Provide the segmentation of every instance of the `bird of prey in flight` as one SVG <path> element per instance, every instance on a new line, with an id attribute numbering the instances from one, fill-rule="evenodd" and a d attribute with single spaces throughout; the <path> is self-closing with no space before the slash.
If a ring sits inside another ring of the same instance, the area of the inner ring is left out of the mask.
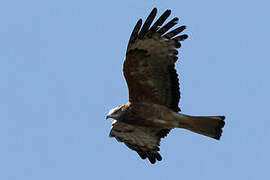
<path id="1" fill-rule="evenodd" d="M 225 116 L 194 116 L 182 114 L 178 106 L 180 95 L 178 77 L 177 73 L 175 69 L 175 64 L 178 58 L 178 50 L 181 46 L 181 42 L 189 37 L 185 34 L 179 34 L 187 27 L 183 26 L 178 27 L 173 30 L 168 31 L 179 22 L 177 16 L 164 25 L 165 20 L 171 15 L 171 10 L 167 10 L 153 23 L 158 10 L 154 7 L 142 26 L 142 19 L 139 19 L 132 32 L 129 40 L 123 67 L 123 73 L 127 83 L 129 92 L 129 98 L 128 102 L 115 108 L 110 110 L 106 118 L 113 118 L 114 120 L 110 133 L 110 137 L 115 137 L 118 141 L 123 142 L 131 149 L 137 152 L 142 159 L 148 158 L 153 165 L 157 160 L 161 162 L 162 158 L 159 152 L 160 139 L 165 137 L 172 128 L 183 128 L 199 134 L 204 135 L 219 140 L 222 133 L 222 129 L 225 124 L 224 120 Z"/>

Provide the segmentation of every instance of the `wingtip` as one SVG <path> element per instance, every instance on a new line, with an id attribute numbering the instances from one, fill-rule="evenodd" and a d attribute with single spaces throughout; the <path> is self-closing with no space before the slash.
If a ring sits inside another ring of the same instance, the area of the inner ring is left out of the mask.
<path id="1" fill-rule="evenodd" d="M 188 37 L 188 35 L 187 34 L 183 34 L 183 35 L 178 36 L 174 38 L 173 39 L 177 41 L 183 41 L 187 39 Z"/>
<path id="2" fill-rule="evenodd" d="M 149 154 L 147 157 L 151 164 L 155 164 L 157 161 L 161 161 L 162 159 L 161 155 L 158 153 L 154 154 Z"/>
<path id="3" fill-rule="evenodd" d="M 153 8 L 150 14 L 153 15 L 154 13 L 154 17 L 157 13 L 157 8 L 155 8 L 157 7 Z"/>
<path id="4" fill-rule="evenodd" d="M 183 34 L 182 37 L 182 41 L 187 39 L 188 37 L 188 35 L 187 34 Z"/>
<path id="5" fill-rule="evenodd" d="M 179 19 L 178 17 L 174 17 L 173 20 L 174 21 L 177 23 L 178 23 Z"/>
<path id="6" fill-rule="evenodd" d="M 171 13 L 171 9 L 167 9 L 163 14 L 168 14 L 169 17 Z"/>
<path id="7" fill-rule="evenodd" d="M 155 11 L 157 12 L 157 8 L 155 6 L 152 10 L 152 12 Z"/>
<path id="8" fill-rule="evenodd" d="M 144 159 L 148 159 L 151 164 L 155 164 L 157 161 L 161 161 L 162 160 L 162 156 L 157 152 L 154 153 L 149 151 L 148 152 L 140 151 L 137 150 L 138 155 L 143 159 L 146 160 Z"/>
<path id="9" fill-rule="evenodd" d="M 166 9 L 164 13 L 171 13 L 171 9 Z M 155 6 L 152 10 L 152 11 L 156 11 L 157 13 L 157 8 Z"/>

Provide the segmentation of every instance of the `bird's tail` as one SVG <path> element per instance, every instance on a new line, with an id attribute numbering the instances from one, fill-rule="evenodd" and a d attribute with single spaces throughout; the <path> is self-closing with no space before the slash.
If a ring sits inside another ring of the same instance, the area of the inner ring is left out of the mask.
<path id="1" fill-rule="evenodd" d="M 179 123 L 179 127 L 182 128 L 184 128 L 194 132 L 197 133 L 219 140 L 222 134 L 222 129 L 226 123 L 224 122 L 225 116 L 191 116 L 182 114 L 178 114 L 177 118 Z"/>

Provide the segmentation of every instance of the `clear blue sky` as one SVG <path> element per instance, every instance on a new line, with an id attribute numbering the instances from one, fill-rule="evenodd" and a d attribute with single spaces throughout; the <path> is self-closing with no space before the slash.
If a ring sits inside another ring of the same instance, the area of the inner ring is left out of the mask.
<path id="1" fill-rule="evenodd" d="M 270 91 L 269 79 L 270 57 L 269 41 L 270 43 L 269 1 L 230 0 L 224 1 L 208 0 L 202 1 L 178 0 L 94 1 L 81 0 L 75 1 L 61 0 L 57 1 L 11 0 L 0 2 L 0 176 L 1 180 L 63 180 L 114 179 L 132 180 L 145 179 L 205 179 L 209 180 L 248 179 L 269 179 L 270 121 L 269 117 Z M 138 18 L 147 16 L 153 7 L 157 7 L 159 15 L 168 8 L 172 9 L 172 15 L 180 17 L 180 22 L 186 25 L 189 38 L 183 43 L 177 68 L 180 78 L 182 97 L 180 104 L 183 113 L 198 115 L 226 115 L 226 125 L 220 142 L 180 129 L 173 130 L 168 137 L 161 142 L 161 153 L 164 160 L 154 165 L 140 159 L 138 155 L 114 139 L 108 137 L 112 120 L 104 120 L 108 110 L 127 101 L 128 91 L 121 70 L 129 35 Z"/>

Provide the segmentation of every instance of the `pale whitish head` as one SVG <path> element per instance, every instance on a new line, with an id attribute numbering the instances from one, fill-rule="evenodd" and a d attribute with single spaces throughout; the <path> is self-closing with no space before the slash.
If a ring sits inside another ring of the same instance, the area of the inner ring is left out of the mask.
<path id="1" fill-rule="evenodd" d="M 118 120 L 122 113 L 121 107 L 123 106 L 118 106 L 110 110 L 106 117 L 106 119 L 111 118 Z"/>

